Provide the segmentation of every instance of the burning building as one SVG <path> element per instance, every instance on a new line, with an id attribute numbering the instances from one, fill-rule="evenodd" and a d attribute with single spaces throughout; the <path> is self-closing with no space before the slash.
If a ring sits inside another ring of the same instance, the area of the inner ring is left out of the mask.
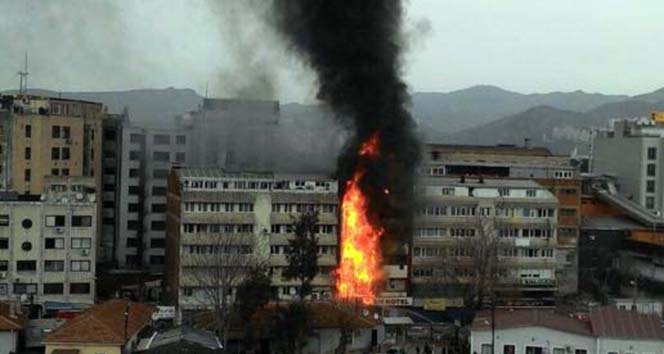
<path id="1" fill-rule="evenodd" d="M 317 73 L 319 84 L 318 98 L 327 104 L 354 131 L 339 159 L 337 172 L 341 188 L 341 208 L 340 265 L 337 272 L 337 294 L 340 298 L 374 304 L 385 280 L 381 270 L 385 260 L 395 255 L 405 255 L 411 233 L 414 172 L 419 156 L 418 144 L 413 132 L 414 123 L 405 107 L 407 100 L 406 86 L 400 78 L 400 32 L 402 5 L 400 0 L 378 0 L 347 2 L 296 0 L 275 0 L 274 5 L 277 26 L 289 43 Z"/>

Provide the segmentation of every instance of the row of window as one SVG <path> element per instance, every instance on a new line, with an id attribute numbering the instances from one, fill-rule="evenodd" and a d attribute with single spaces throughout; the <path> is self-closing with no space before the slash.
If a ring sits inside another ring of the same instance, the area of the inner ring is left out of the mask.
<path id="1" fill-rule="evenodd" d="M 337 250 L 337 246 L 330 246 L 324 245 L 326 246 L 318 246 L 317 251 L 318 255 L 336 255 Z M 285 254 L 289 253 L 290 246 L 286 245 L 271 245 L 270 248 L 270 254 Z"/>
<path id="2" fill-rule="evenodd" d="M 92 227 L 92 216 L 84 215 L 71 215 L 71 227 Z M 47 215 L 45 218 L 45 222 L 47 227 L 64 227 L 66 224 L 65 215 Z"/>
<path id="3" fill-rule="evenodd" d="M 254 233 L 254 224 L 199 224 L 187 223 L 183 225 L 183 232 L 186 233 Z"/>
<path id="4" fill-rule="evenodd" d="M 320 203 L 316 204 L 308 203 L 310 204 L 300 203 L 272 203 L 272 213 L 289 213 L 296 212 L 300 213 L 305 212 L 311 212 L 316 211 L 324 213 L 336 213 L 339 207 L 335 204 L 331 204 L 327 203 L 321 204 Z"/>
<path id="5" fill-rule="evenodd" d="M 548 348 L 537 346 L 532 346 L 526 345 L 524 354 L 547 354 L 549 350 Z M 498 349 L 494 352 L 491 344 L 481 344 L 481 349 L 480 354 L 499 354 Z M 516 345 L 507 344 L 503 346 L 502 354 L 516 354 Z M 554 347 L 551 354 L 572 354 L 571 351 L 566 348 Z M 588 351 L 584 349 L 574 349 L 574 354 L 588 354 Z M 606 354 L 618 354 L 615 352 L 609 352 Z"/>
<path id="6" fill-rule="evenodd" d="M 165 248 L 165 239 L 163 238 L 151 238 L 150 241 L 150 248 Z M 135 248 L 139 246 L 139 239 L 134 237 L 130 237 L 126 239 L 126 246 L 129 248 Z"/>
<path id="7" fill-rule="evenodd" d="M 516 238 L 520 237 L 527 238 L 551 238 L 553 235 L 553 230 L 549 228 L 526 228 L 522 229 L 512 228 L 500 228 L 498 231 L 498 236 L 504 238 Z"/>
<path id="8" fill-rule="evenodd" d="M 529 217 L 550 218 L 555 216 L 555 208 L 505 208 L 499 207 L 494 209 L 487 207 L 478 208 L 474 206 L 455 206 L 435 205 L 425 207 L 419 210 L 419 215 L 428 216 L 473 216 L 477 215 L 486 216 L 490 216 L 494 215 L 500 217 L 515 217 L 519 216 L 524 217 Z M 575 213 L 575 209 L 569 209 L 565 211 L 571 210 Z"/>
<path id="9" fill-rule="evenodd" d="M 70 139 L 71 135 L 69 126 L 63 126 L 53 125 L 52 128 L 52 138 L 56 138 L 56 139 L 60 138 L 65 139 Z"/>
<path id="10" fill-rule="evenodd" d="M 13 283 L 13 294 L 37 294 L 38 287 L 38 283 Z M 44 283 L 42 286 L 42 295 L 64 295 L 64 283 Z M 90 294 L 91 290 L 90 283 L 69 283 L 69 294 L 81 295 L 86 294 Z M 4 296 L 9 295 L 9 284 L 4 283 L 0 283 L 0 296 Z"/>
<path id="11" fill-rule="evenodd" d="M 153 137 L 153 143 L 156 145 L 169 145 L 171 142 L 171 136 L 166 134 L 155 134 Z M 177 145 L 185 145 L 186 143 L 186 136 L 184 135 L 176 135 L 175 140 Z M 136 134 L 131 134 L 134 135 Z"/>
<path id="12" fill-rule="evenodd" d="M 44 249 L 65 249 L 65 238 L 44 238 Z M 90 249 L 92 244 L 92 238 L 72 238 L 70 245 L 71 249 Z M 0 238 L 0 249 L 9 249 L 9 238 Z M 31 248 L 30 245 L 28 250 L 27 247 L 23 246 L 21 247 L 28 252 Z"/>
<path id="13" fill-rule="evenodd" d="M 167 187 L 157 186 L 153 186 L 151 190 L 151 195 L 154 196 L 166 196 L 167 194 Z M 128 194 L 131 195 L 137 195 L 141 194 L 141 190 L 139 186 L 128 186 Z M 113 187 L 108 187 L 111 188 Z"/>
<path id="14" fill-rule="evenodd" d="M 232 181 L 212 181 L 189 179 L 185 179 L 184 184 L 185 188 L 200 189 L 233 189 L 268 190 L 287 190 L 291 189 L 300 190 L 319 188 L 330 190 L 331 186 L 331 182 L 325 181 L 317 181 L 308 183 L 302 180 L 290 181 L 265 181 L 258 180 L 254 181 L 250 180 Z M 292 183 L 294 188 L 290 188 Z"/>
<path id="15" fill-rule="evenodd" d="M 43 268 L 44 272 L 61 272 L 65 271 L 65 261 L 61 260 L 45 260 Z M 91 261 L 87 260 L 72 260 L 70 263 L 69 271 L 74 272 L 89 272 L 91 269 Z M 27 271 L 33 272 L 37 270 L 37 261 L 33 260 L 20 260 L 16 262 L 16 271 L 20 272 Z M 8 261 L 0 261 L 0 271 L 8 271 L 9 265 Z"/>
<path id="16" fill-rule="evenodd" d="M 229 202 L 225 203 L 214 203 L 192 202 L 184 202 L 184 208 L 186 212 L 254 212 L 254 203 L 233 203 Z"/>
<path id="17" fill-rule="evenodd" d="M 170 162 L 171 157 L 170 152 L 159 151 L 155 151 L 152 156 L 154 161 L 163 162 Z M 134 150 L 129 152 L 129 160 L 134 161 L 140 161 L 142 156 L 142 152 Z M 181 163 L 185 162 L 186 158 L 186 152 L 175 152 L 175 162 Z"/>
<path id="18" fill-rule="evenodd" d="M 252 254 L 252 247 L 248 245 L 184 245 L 182 249 L 191 254 Z"/>
<path id="19" fill-rule="evenodd" d="M 294 224 L 271 224 L 271 233 L 276 234 L 289 234 L 294 232 Z M 317 224 L 315 232 L 319 234 L 337 234 L 337 225 L 331 224 Z"/>

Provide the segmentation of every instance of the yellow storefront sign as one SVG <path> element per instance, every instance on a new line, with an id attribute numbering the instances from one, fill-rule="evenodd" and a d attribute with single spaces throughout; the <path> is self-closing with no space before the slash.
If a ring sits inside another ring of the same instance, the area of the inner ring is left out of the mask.
<path id="1" fill-rule="evenodd" d="M 455 308 L 459 308 L 464 306 L 464 302 L 463 298 L 459 297 L 457 298 L 432 298 L 424 299 L 423 304 L 423 309 L 431 311 L 445 311 L 448 307 Z"/>

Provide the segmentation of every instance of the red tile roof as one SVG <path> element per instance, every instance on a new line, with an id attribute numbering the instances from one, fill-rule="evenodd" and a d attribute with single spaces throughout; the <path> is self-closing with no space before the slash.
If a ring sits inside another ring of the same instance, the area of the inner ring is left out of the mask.
<path id="1" fill-rule="evenodd" d="M 641 339 L 653 339 L 664 340 L 664 331 L 660 319 L 657 315 L 652 315 L 642 314 L 635 311 L 626 310 L 622 310 L 612 306 L 605 306 L 593 310 L 590 314 L 590 319 L 593 331 L 596 336 L 618 338 Z"/>
<path id="2" fill-rule="evenodd" d="M 16 331 L 24 329 L 26 321 L 26 316 L 12 313 L 11 305 L 7 303 L 0 303 L 0 331 Z"/>
<path id="3" fill-rule="evenodd" d="M 495 328 L 500 329 L 534 327 L 542 327 L 575 334 L 586 335 L 592 335 L 592 330 L 590 324 L 571 317 L 556 313 L 552 310 L 536 309 L 526 309 L 522 310 L 495 310 Z M 491 312 L 485 311 L 476 315 L 472 325 L 472 330 L 481 331 L 491 330 Z"/>
<path id="4" fill-rule="evenodd" d="M 55 330 L 46 337 L 44 343 L 96 343 L 122 345 L 126 342 L 124 335 L 125 321 L 124 314 L 127 307 L 129 314 L 127 324 L 127 338 L 130 338 L 152 322 L 151 314 L 157 310 L 154 306 L 140 303 L 134 303 L 125 299 L 115 299 L 91 307 L 83 313 Z"/>

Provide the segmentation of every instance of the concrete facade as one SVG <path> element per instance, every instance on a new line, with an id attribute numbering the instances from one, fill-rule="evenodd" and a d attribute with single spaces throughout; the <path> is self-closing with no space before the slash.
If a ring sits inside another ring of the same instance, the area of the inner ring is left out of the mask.
<path id="1" fill-rule="evenodd" d="M 314 279 L 312 299 L 331 298 L 333 282 L 332 273 L 337 264 L 338 214 L 337 182 L 323 176 L 276 175 L 269 173 L 229 173 L 217 168 L 183 168 L 174 170 L 169 181 L 167 249 L 167 282 L 171 299 L 181 312 L 206 307 L 202 281 L 192 275 L 206 259 L 213 259 L 217 249 L 222 249 L 224 253 L 234 250 L 251 258 L 260 264 L 266 264 L 272 277 L 273 296 L 285 300 L 296 299 L 296 281 L 288 281 L 282 278 L 282 272 L 287 264 L 285 253 L 292 234 L 292 223 L 300 212 L 317 210 L 319 214 L 319 254 L 318 263 L 321 273 Z"/>
<path id="2" fill-rule="evenodd" d="M 413 238 L 411 282 L 413 295 L 418 306 L 427 300 L 440 298 L 455 299 L 464 298 L 466 289 L 475 277 L 473 248 L 495 247 L 498 255 L 497 265 L 498 269 L 497 291 L 519 293 L 519 297 L 537 298 L 550 297 L 559 292 L 558 270 L 564 265 L 558 260 L 557 223 L 557 213 L 558 201 L 551 192 L 535 182 L 530 180 L 452 178 L 448 177 L 421 178 L 419 186 L 421 205 L 416 219 Z M 480 238 L 489 239 L 484 243 Z"/>
<path id="3" fill-rule="evenodd" d="M 662 152 L 664 147 L 664 124 L 647 120 L 616 120 L 609 129 L 597 131 L 593 140 L 591 168 L 594 174 L 608 174 L 616 177 L 617 187 L 622 195 L 636 202 L 661 217 L 664 205 L 664 157 Z"/>
<path id="4" fill-rule="evenodd" d="M 42 304 L 48 301 L 85 304 L 93 304 L 95 297 L 95 278 L 97 218 L 97 206 L 95 184 L 91 178 L 81 177 L 52 177 L 45 180 L 46 191 L 40 196 L 5 193 L 0 204 L 0 268 L 0 299 L 15 299 L 23 294 L 31 304 Z"/>

